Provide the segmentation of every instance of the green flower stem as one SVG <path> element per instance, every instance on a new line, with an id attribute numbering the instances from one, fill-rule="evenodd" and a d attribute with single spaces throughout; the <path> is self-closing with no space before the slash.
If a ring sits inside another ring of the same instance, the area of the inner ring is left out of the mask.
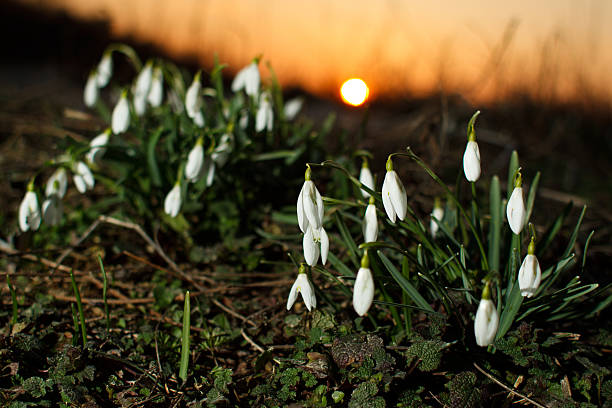
<path id="1" fill-rule="evenodd" d="M 12 314 L 11 325 L 15 325 L 17 323 L 18 313 L 18 305 L 16 296 L 16 292 L 14 288 L 11 283 L 9 275 L 7 273 L 6 278 L 7 284 L 11 295 L 12 305 Z"/>
<path id="2" fill-rule="evenodd" d="M 87 342 L 87 338 L 85 321 L 82 303 L 80 293 L 78 289 L 72 268 L 70 272 L 71 281 L 77 304 L 78 311 L 80 323 L 81 332 L 83 343 L 83 348 Z"/>
<path id="3" fill-rule="evenodd" d="M 98 259 L 102 273 L 103 279 L 103 298 L 105 315 L 106 321 L 106 327 L 108 332 L 110 330 L 110 326 L 109 309 L 107 299 L 107 290 L 108 286 L 107 275 L 104 268 L 102 260 L 100 255 L 98 255 Z"/>
<path id="4" fill-rule="evenodd" d="M 189 362 L 190 348 L 190 294 L 188 290 L 185 295 L 183 316 L 182 333 L 181 356 L 180 360 L 179 377 L 185 382 L 187 378 L 187 374 Z"/>

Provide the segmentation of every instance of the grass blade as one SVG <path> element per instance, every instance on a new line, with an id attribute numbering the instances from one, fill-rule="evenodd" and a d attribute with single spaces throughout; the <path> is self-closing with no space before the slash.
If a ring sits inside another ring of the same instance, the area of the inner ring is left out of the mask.
<path id="1" fill-rule="evenodd" d="M 106 322 L 106 327 L 108 332 L 110 330 L 110 326 L 109 309 L 107 299 L 107 290 L 108 286 L 107 275 L 104 268 L 102 260 L 100 255 L 98 255 L 98 259 L 102 273 L 103 279 L 103 299 Z"/>
<path id="2" fill-rule="evenodd" d="M 190 345 L 190 294 L 188 290 L 185 295 L 183 316 L 182 333 L 181 358 L 180 361 L 179 377 L 185 382 L 187 378 L 187 372 L 189 363 Z"/>
<path id="3" fill-rule="evenodd" d="M 511 195 L 514 188 L 514 177 L 519 167 L 519 159 L 517 151 L 513 151 L 510 159 L 508 171 L 507 199 L 509 200 Z"/>
<path id="4" fill-rule="evenodd" d="M 489 233 L 489 246 L 488 251 L 490 270 L 499 272 L 500 255 L 502 214 L 503 211 L 501 201 L 501 194 L 499 180 L 498 176 L 493 176 L 490 188 L 490 205 L 491 223 Z"/>
<path id="5" fill-rule="evenodd" d="M 73 290 L 75 294 L 76 301 L 78 310 L 81 331 L 83 343 L 83 348 L 86 344 L 87 340 L 85 321 L 82 303 L 80 293 L 77 286 L 74 276 L 73 270 L 71 268 L 70 272 L 70 276 Z"/>
<path id="6" fill-rule="evenodd" d="M 526 211 L 525 225 L 528 225 L 533 208 L 537 191 L 537 189 L 541 175 L 542 174 L 538 171 L 531 184 L 529 191 L 526 206 L 527 213 Z"/>
<path id="7" fill-rule="evenodd" d="M 582 210 L 577 223 L 571 235 L 567 246 L 562 256 L 563 257 L 565 257 L 569 255 L 576 241 L 579 231 L 580 226 L 584 217 L 586 210 L 586 205 L 584 205 Z"/>
<path id="8" fill-rule="evenodd" d="M 12 312 L 11 325 L 15 325 L 17 323 L 18 313 L 18 305 L 16 296 L 16 292 L 14 288 L 11 283 L 9 276 L 7 272 L 6 278 L 7 284 L 11 295 L 12 305 Z"/>

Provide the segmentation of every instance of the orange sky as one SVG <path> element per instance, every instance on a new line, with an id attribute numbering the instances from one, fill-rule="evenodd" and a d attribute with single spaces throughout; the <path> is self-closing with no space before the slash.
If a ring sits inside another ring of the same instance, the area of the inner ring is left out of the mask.
<path id="1" fill-rule="evenodd" d="M 293 0 L 46 0 L 45 5 L 66 10 L 81 19 L 108 18 L 116 35 L 132 35 L 160 46 L 173 55 L 197 55 L 206 66 L 215 52 L 234 72 L 259 53 L 271 63 L 284 86 L 295 84 L 319 95 L 335 94 L 343 80 L 352 77 L 361 77 L 369 83 L 372 97 L 383 94 L 422 95 L 441 89 L 450 92 L 459 92 L 476 102 L 502 98 L 514 90 L 527 90 L 537 97 L 545 99 L 569 99 L 595 93 L 609 100 L 612 93 L 612 77 L 607 70 L 612 64 L 612 48 L 608 46 L 612 36 L 612 4 L 604 0 L 516 0 L 511 2 L 436 0 L 425 1 L 319 0 L 298 1 Z"/>

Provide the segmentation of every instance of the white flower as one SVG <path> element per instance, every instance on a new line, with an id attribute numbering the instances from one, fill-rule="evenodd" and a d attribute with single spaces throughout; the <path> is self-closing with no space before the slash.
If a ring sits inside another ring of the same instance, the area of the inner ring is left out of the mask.
<path id="1" fill-rule="evenodd" d="M 299 226 L 302 232 L 306 233 L 308 226 L 312 225 L 314 229 L 321 229 L 324 212 L 322 197 L 314 184 L 310 179 L 311 170 L 308 166 L 305 176 L 305 181 L 298 197 L 297 204 L 297 214 Z"/>
<path id="2" fill-rule="evenodd" d="M 297 298 L 298 293 L 301 293 L 305 305 L 309 312 L 312 308 L 316 308 L 316 300 L 314 288 L 311 283 L 308 279 L 306 273 L 302 272 L 303 268 L 301 266 L 300 271 L 294 283 L 291 288 L 287 303 L 287 310 L 291 309 Z"/>
<path id="3" fill-rule="evenodd" d="M 61 222 L 62 217 L 63 209 L 62 203 L 58 195 L 54 194 L 46 198 L 42 205 L 42 216 L 45 223 L 52 226 L 57 225 Z"/>
<path id="4" fill-rule="evenodd" d="M 403 185 L 397 174 L 393 169 L 393 167 L 390 157 L 387 162 L 387 170 L 383 184 L 382 193 L 383 204 L 386 212 L 392 223 L 395 223 L 397 216 L 400 220 L 404 220 L 407 210 L 407 196 Z"/>
<path id="5" fill-rule="evenodd" d="M 127 98 L 127 91 L 123 91 L 120 98 L 115 107 L 112 114 L 112 132 L 117 135 L 124 133 L 128 129 L 130 122 L 130 115 L 129 106 Z"/>
<path id="6" fill-rule="evenodd" d="M 274 115 L 269 93 L 267 92 L 263 92 L 260 97 L 260 101 L 256 115 L 256 121 L 255 128 L 256 132 L 260 132 L 267 129 L 269 131 L 271 131 L 273 127 Z"/>
<path id="7" fill-rule="evenodd" d="M 378 226 L 376 208 L 374 204 L 373 199 L 371 199 L 369 204 L 366 209 L 365 214 L 363 221 L 362 228 L 365 243 L 377 241 L 378 230 Z"/>
<path id="8" fill-rule="evenodd" d="M 87 152 L 86 157 L 87 161 L 92 164 L 98 164 L 100 160 L 106 151 L 106 146 L 108 143 L 111 131 L 110 127 L 90 141 L 90 150 Z"/>
<path id="9" fill-rule="evenodd" d="M 91 171 L 87 165 L 84 162 L 80 161 L 73 167 L 73 181 L 77 189 L 81 194 L 85 193 L 89 189 L 93 189 L 95 184 L 95 180 Z"/>
<path id="10" fill-rule="evenodd" d="M 227 161 L 232 150 L 233 142 L 233 138 L 230 133 L 226 133 L 221 136 L 219 144 L 214 150 L 211 155 L 212 160 L 220 167 L 223 167 Z"/>
<path id="11" fill-rule="evenodd" d="M 99 88 L 104 88 L 108 83 L 112 75 L 113 67 L 112 56 L 112 52 L 105 52 L 102 57 L 100 61 L 96 70 L 96 81 Z"/>
<path id="12" fill-rule="evenodd" d="M 373 176 L 371 172 L 366 158 L 363 159 L 363 164 L 360 171 L 359 181 L 364 185 L 373 190 L 375 189 L 374 180 Z M 371 194 L 364 189 L 361 189 L 361 192 L 364 198 L 369 198 Z"/>
<path id="13" fill-rule="evenodd" d="M 60 167 L 56 169 L 47 182 L 45 190 L 45 195 L 48 197 L 54 194 L 58 194 L 59 198 L 64 198 L 67 188 L 68 181 L 66 169 Z"/>
<path id="14" fill-rule="evenodd" d="M 247 128 L 249 121 L 249 119 L 248 110 L 244 109 L 242 110 L 241 110 L 239 114 L 239 118 L 238 123 L 240 128 L 244 130 L 245 129 Z"/>
<path id="15" fill-rule="evenodd" d="M 185 167 L 185 176 L 187 180 L 194 183 L 198 181 L 202 175 L 204 166 L 203 167 L 204 161 L 203 138 L 199 138 L 195 145 L 189 153 L 187 163 Z"/>
<path id="16" fill-rule="evenodd" d="M 180 183 L 177 182 L 167 195 L 164 201 L 164 209 L 165 213 L 172 217 L 176 217 L 178 214 L 182 204 L 181 192 L 181 188 Z"/>
<path id="17" fill-rule="evenodd" d="M 510 227 L 514 234 L 520 234 L 525 224 L 525 216 L 526 214 L 524 201 L 523 196 L 523 188 L 519 186 L 515 187 L 507 204 L 507 219 Z"/>
<path id="18" fill-rule="evenodd" d="M 430 229 L 432 237 L 436 236 L 439 229 L 439 223 L 441 223 L 444 216 L 444 209 L 440 204 L 437 198 L 434 204 L 434 209 L 432 210 L 430 224 Z"/>
<path id="19" fill-rule="evenodd" d="M 163 75 L 162 71 L 160 67 L 156 67 L 153 71 L 153 75 L 151 84 L 147 99 L 150 105 L 154 107 L 159 107 L 163 100 Z"/>
<path id="20" fill-rule="evenodd" d="M 146 104 L 152 80 L 152 62 L 149 61 L 140 72 L 132 89 L 133 95 L 134 112 L 139 116 L 142 116 L 146 111 L 147 104 Z"/>
<path id="21" fill-rule="evenodd" d="M 30 229 L 34 231 L 39 228 L 41 221 L 41 215 L 36 194 L 33 190 L 33 186 L 29 186 L 27 191 L 20 205 L 18 217 L 20 229 L 24 232 Z"/>
<path id="22" fill-rule="evenodd" d="M 539 287 L 541 280 L 541 269 L 537 258 L 535 255 L 535 245 L 533 237 L 528 247 L 528 253 L 525 257 L 519 270 L 518 279 L 522 297 L 532 297 Z"/>
<path id="23" fill-rule="evenodd" d="M 362 316 L 365 315 L 371 306 L 374 295 L 374 283 L 371 271 L 368 267 L 363 267 L 363 259 L 362 261 L 362 266 L 359 270 L 356 277 L 353 293 L 353 306 L 358 315 Z"/>
<path id="24" fill-rule="evenodd" d="M 294 119 L 301 109 L 303 104 L 303 98 L 297 97 L 288 101 L 284 106 L 283 112 L 286 120 L 290 121 Z"/>
<path id="25" fill-rule="evenodd" d="M 322 264 L 325 265 L 329 249 L 329 239 L 327 233 L 323 227 L 317 230 L 312 227 L 312 225 L 309 225 L 303 239 L 303 245 L 304 257 L 308 265 L 313 266 L 317 263 L 320 254 L 321 256 Z"/>
<path id="26" fill-rule="evenodd" d="M 476 141 L 468 141 L 464 154 L 463 159 L 463 167 L 466 178 L 469 182 L 476 182 L 479 178 L 481 174 L 480 158 L 480 154 L 478 145 Z"/>
<path id="27" fill-rule="evenodd" d="M 233 92 L 237 92 L 244 89 L 247 95 L 254 97 L 256 97 L 259 91 L 260 80 L 260 76 L 258 68 L 258 64 L 257 60 L 255 60 L 238 72 L 232 83 L 231 88 Z"/>
<path id="28" fill-rule="evenodd" d="M 195 121 L 197 116 L 202 116 L 198 119 L 202 124 L 195 123 L 200 127 L 204 126 L 203 125 L 203 117 L 201 114 L 202 100 L 200 94 L 201 89 L 200 78 L 200 72 L 198 72 L 194 78 L 192 83 L 188 89 L 186 93 L 185 100 L 185 108 L 187 112 L 187 115 Z"/>
<path id="29" fill-rule="evenodd" d="M 474 324 L 474 331 L 477 345 L 484 347 L 492 344 L 497 332 L 499 317 L 496 309 L 491 299 L 482 298 L 476 313 Z"/>
<path id="30" fill-rule="evenodd" d="M 93 107 L 96 103 L 98 99 L 99 94 L 98 83 L 97 85 L 96 74 L 94 70 L 89 76 L 84 89 L 84 102 L 87 107 Z"/>
<path id="31" fill-rule="evenodd" d="M 206 179 L 206 186 L 209 187 L 212 185 L 214 178 L 216 167 L 214 160 L 210 158 L 204 160 L 204 169 L 203 174 L 205 175 Z"/>

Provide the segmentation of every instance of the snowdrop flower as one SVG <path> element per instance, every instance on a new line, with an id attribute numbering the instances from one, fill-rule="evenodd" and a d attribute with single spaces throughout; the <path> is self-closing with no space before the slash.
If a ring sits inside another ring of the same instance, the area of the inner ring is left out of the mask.
<path id="1" fill-rule="evenodd" d="M 299 270 L 298 276 L 291 288 L 287 303 L 287 310 L 290 310 L 297 299 L 298 292 L 302 295 L 306 308 L 310 311 L 314 308 L 316 308 L 316 300 L 314 288 L 307 276 L 306 272 L 306 268 L 304 264 L 301 264 Z"/>
<path id="2" fill-rule="evenodd" d="M 95 184 L 95 180 L 91 171 L 87 165 L 83 161 L 79 161 L 74 165 L 73 170 L 73 181 L 77 189 L 81 194 L 85 193 L 89 189 L 93 189 Z"/>
<path id="3" fill-rule="evenodd" d="M 98 100 L 99 92 L 96 76 L 96 72 L 92 71 L 89 75 L 88 79 L 85 86 L 84 93 L 84 102 L 86 106 L 90 108 L 94 106 Z"/>
<path id="4" fill-rule="evenodd" d="M 67 186 L 68 182 L 67 173 L 65 169 L 60 167 L 55 170 L 55 171 L 48 180 L 46 185 L 45 192 L 46 197 L 56 194 L 59 198 L 63 198 L 67 190 Z"/>
<path id="5" fill-rule="evenodd" d="M 130 115 L 129 106 L 127 98 L 127 92 L 128 91 L 124 90 L 112 113 L 112 132 L 116 135 L 123 133 L 128 129 L 130 122 Z"/>
<path id="6" fill-rule="evenodd" d="M 61 222 L 63 210 L 62 202 L 57 194 L 52 194 L 46 198 L 42 205 L 42 217 L 45 223 L 52 226 L 58 225 Z"/>
<path id="7" fill-rule="evenodd" d="M 474 123 L 481 111 L 477 111 L 470 120 L 467 127 L 468 141 L 463 158 L 463 167 L 466 178 L 469 182 L 476 182 L 479 178 L 481 174 L 480 155 L 479 148 L 476 140 L 474 128 Z"/>
<path id="8" fill-rule="evenodd" d="M 525 224 L 525 219 L 526 213 L 522 185 L 522 177 L 519 168 L 514 184 L 514 188 L 510 198 L 507 204 L 506 212 L 509 225 L 514 234 L 519 235 Z"/>
<path id="9" fill-rule="evenodd" d="M 20 228 L 24 233 L 30 229 L 34 231 L 39 228 L 41 221 L 41 213 L 38 204 L 37 194 L 34 191 L 33 181 L 31 181 L 28 186 L 28 190 L 25 195 L 20 205 L 18 215 Z"/>
<path id="10" fill-rule="evenodd" d="M 329 238 L 324 228 L 322 227 L 318 230 L 313 228 L 312 224 L 310 224 L 303 238 L 303 245 L 304 257 L 308 265 L 313 266 L 317 263 L 320 254 L 322 263 L 325 266 L 329 249 Z"/>
<path id="11" fill-rule="evenodd" d="M 162 71 L 160 67 L 156 67 L 153 71 L 151 84 L 149 92 L 147 98 L 148 103 L 155 108 L 160 106 L 163 100 L 163 75 Z"/>
<path id="12" fill-rule="evenodd" d="M 146 105 L 147 99 L 151 85 L 152 79 L 152 62 L 148 61 L 144 67 L 140 72 L 132 89 L 133 95 L 134 110 L 137 115 L 142 116 L 146 111 Z"/>
<path id="13" fill-rule="evenodd" d="M 407 211 L 407 196 L 403 185 L 397 174 L 393 169 L 393 164 L 390 156 L 386 164 L 386 168 L 387 170 L 383 184 L 382 193 L 383 204 L 386 212 L 391 222 L 395 224 L 396 217 L 402 220 L 404 219 Z"/>
<path id="14" fill-rule="evenodd" d="M 238 123 L 240 128 L 244 130 L 245 129 L 247 128 L 249 121 L 249 119 L 248 110 L 244 109 L 242 110 L 241 110 L 239 114 L 239 118 Z"/>
<path id="15" fill-rule="evenodd" d="M 370 197 L 369 203 L 366 209 L 365 214 L 363 221 L 362 228 L 365 243 L 377 241 L 378 230 L 378 226 L 376 208 L 374 202 L 374 197 Z"/>
<path id="16" fill-rule="evenodd" d="M 113 68 L 112 55 L 112 51 L 106 51 L 103 55 L 100 61 L 96 70 L 96 83 L 99 88 L 104 88 L 108 83 L 112 75 Z"/>
<path id="17" fill-rule="evenodd" d="M 362 165 L 360 173 L 359 180 L 362 184 L 373 190 L 375 189 L 374 180 L 373 176 L 370 170 L 368 160 L 365 156 L 362 160 Z M 365 190 L 366 189 L 361 189 L 361 192 L 364 198 L 370 197 L 370 193 Z"/>
<path id="18" fill-rule="evenodd" d="M 204 127 L 204 118 L 201 112 L 202 105 L 202 101 L 200 93 L 201 91 L 201 87 L 200 80 L 201 72 L 199 71 L 195 76 L 193 81 L 186 93 L 185 100 L 185 108 L 189 117 L 194 120 L 194 123 L 199 127 Z"/>
<path id="19" fill-rule="evenodd" d="M 175 89 L 170 89 L 168 93 L 168 101 L 171 107 L 174 112 L 175 113 L 179 115 L 184 111 L 184 106 L 183 102 L 179 96 L 174 90 Z"/>
<path id="20" fill-rule="evenodd" d="M 203 176 L 205 176 L 206 180 L 206 186 L 209 187 L 211 186 L 213 182 L 216 169 L 215 161 L 211 159 L 213 158 L 205 158 L 203 168 Z"/>
<path id="21" fill-rule="evenodd" d="M 246 94 L 252 97 L 256 97 L 259 91 L 260 80 L 260 76 L 258 68 L 258 59 L 255 59 L 248 65 L 238 72 L 232 83 L 231 88 L 233 92 L 237 92 L 244 89 Z"/>
<path id="22" fill-rule="evenodd" d="M 490 295 L 490 284 L 488 281 L 482 293 L 482 297 L 477 310 L 474 323 L 474 332 L 477 345 L 483 347 L 487 346 L 493 343 L 498 329 L 499 317 L 495 306 Z"/>
<path id="23" fill-rule="evenodd" d="M 197 140 L 195 145 L 189 153 L 187 163 L 185 167 L 185 178 L 189 181 L 193 183 L 197 182 L 200 178 L 202 176 L 204 160 L 203 137 L 199 137 Z"/>
<path id="24" fill-rule="evenodd" d="M 227 161 L 231 152 L 233 144 L 233 138 L 231 133 L 225 133 L 221 136 L 219 144 L 213 151 L 211 155 L 212 160 L 220 167 L 223 167 Z M 228 130 L 231 131 L 231 129 Z"/>
<path id="25" fill-rule="evenodd" d="M 369 267 L 369 260 L 367 250 L 361 260 L 361 267 L 358 272 L 356 278 L 353 293 L 353 306 L 358 315 L 362 316 L 365 315 L 371 306 L 374 295 L 374 283 L 371 271 Z"/>
<path id="26" fill-rule="evenodd" d="M 269 92 L 263 92 L 261 95 L 259 104 L 258 109 L 256 115 L 256 121 L 255 128 L 256 132 L 260 132 L 267 129 L 268 131 L 272 131 L 273 125 L 274 115 L 272 106 L 271 99 Z"/>
<path id="27" fill-rule="evenodd" d="M 434 201 L 434 207 L 431 214 L 430 229 L 432 237 L 435 237 L 439 229 L 439 223 L 441 223 L 444 216 L 444 210 L 440 202 L 440 200 L 437 196 Z"/>
<path id="28" fill-rule="evenodd" d="M 164 201 L 164 212 L 172 217 L 176 217 L 178 214 L 182 204 L 181 191 L 180 181 L 177 181 L 174 186 L 167 195 Z"/>
<path id="29" fill-rule="evenodd" d="M 535 248 L 534 237 L 532 236 L 528 249 L 528 253 L 525 257 L 519 270 L 518 279 L 521 295 L 528 298 L 533 296 L 539 287 L 541 279 L 541 269 L 537 258 L 535 255 Z"/>
<path id="30" fill-rule="evenodd" d="M 303 105 L 303 98 L 297 97 L 288 101 L 284 106 L 283 112 L 286 120 L 290 121 L 294 119 L 301 109 Z"/>
<path id="31" fill-rule="evenodd" d="M 309 225 L 312 225 L 315 230 L 321 229 L 324 212 L 322 197 L 311 179 L 311 168 L 308 166 L 305 173 L 305 181 L 299 194 L 297 202 L 297 214 L 299 226 L 302 232 L 306 233 Z"/>
<path id="32" fill-rule="evenodd" d="M 106 151 L 106 146 L 109 140 L 111 132 L 111 128 L 107 128 L 106 130 L 91 140 L 90 145 L 90 150 L 87 152 L 86 157 L 87 161 L 91 164 L 99 164 L 100 160 Z"/>

